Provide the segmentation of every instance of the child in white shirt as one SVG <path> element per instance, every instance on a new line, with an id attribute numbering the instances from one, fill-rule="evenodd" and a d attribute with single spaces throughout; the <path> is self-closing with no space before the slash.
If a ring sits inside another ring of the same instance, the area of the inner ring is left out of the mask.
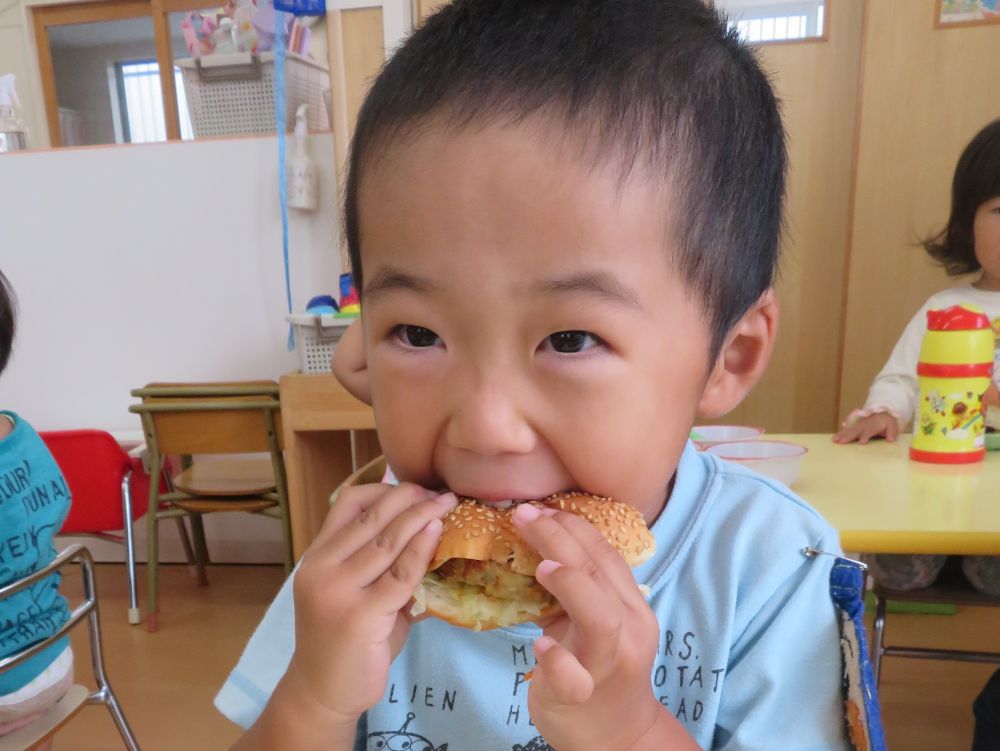
<path id="1" fill-rule="evenodd" d="M 909 322 L 886 364 L 873 383 L 864 407 L 851 413 L 834 439 L 837 443 L 866 442 L 880 436 L 892 441 L 912 422 L 918 401 L 917 366 L 921 344 L 927 328 L 927 311 L 965 303 L 979 307 L 989 316 L 998 339 L 994 360 L 994 390 L 1000 379 L 1000 122 L 999 118 L 983 128 L 966 147 L 957 164 L 953 180 L 951 213 L 944 231 L 924 241 L 925 250 L 953 277 L 979 271 L 979 277 L 970 284 L 946 289 L 931 296 Z M 929 586 L 937 577 L 946 560 L 944 555 L 878 555 L 871 561 L 876 577 L 887 587 L 906 590 Z M 1000 556 L 968 556 L 963 559 L 963 572 L 977 589 L 1000 596 Z M 998 408 L 988 411 L 987 424 L 997 428 Z"/>

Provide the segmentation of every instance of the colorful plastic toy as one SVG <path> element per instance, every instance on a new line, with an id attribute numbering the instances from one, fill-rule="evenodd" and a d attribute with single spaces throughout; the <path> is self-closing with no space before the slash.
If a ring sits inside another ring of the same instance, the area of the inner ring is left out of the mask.
<path id="1" fill-rule="evenodd" d="M 339 307 L 333 296 L 329 295 L 318 295 L 311 298 L 306 307 L 306 312 L 315 315 L 336 315 L 339 311 Z"/>
<path id="2" fill-rule="evenodd" d="M 340 275 L 340 293 L 341 297 L 340 304 L 339 317 L 354 317 L 359 316 L 361 311 L 360 300 L 353 282 L 353 277 L 351 273 L 344 273 Z"/>

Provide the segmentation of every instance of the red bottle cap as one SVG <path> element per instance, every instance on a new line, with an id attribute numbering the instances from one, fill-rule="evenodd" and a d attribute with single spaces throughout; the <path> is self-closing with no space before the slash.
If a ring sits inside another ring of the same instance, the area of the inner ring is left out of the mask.
<path id="1" fill-rule="evenodd" d="M 956 305 L 945 309 L 937 310 L 931 310 L 927 311 L 928 331 L 956 331 L 975 330 L 991 328 L 990 320 L 985 313 L 972 311 L 960 305 Z"/>

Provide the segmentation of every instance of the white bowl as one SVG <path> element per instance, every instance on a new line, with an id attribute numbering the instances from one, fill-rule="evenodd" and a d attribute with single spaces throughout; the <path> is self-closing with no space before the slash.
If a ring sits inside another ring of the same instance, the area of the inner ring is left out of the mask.
<path id="1" fill-rule="evenodd" d="M 788 442 L 764 440 L 752 440 L 750 441 L 735 441 L 719 443 L 708 446 L 705 451 L 726 460 L 742 464 L 755 471 L 778 480 L 789 486 L 795 482 L 799 475 L 802 459 L 808 451 L 806 447 Z"/>
<path id="2" fill-rule="evenodd" d="M 747 441 L 757 438 L 764 433 L 764 429 L 752 426 L 720 425 L 705 425 L 692 427 L 692 434 L 698 437 L 693 439 L 696 445 L 703 448 L 715 443 L 734 441 Z"/>

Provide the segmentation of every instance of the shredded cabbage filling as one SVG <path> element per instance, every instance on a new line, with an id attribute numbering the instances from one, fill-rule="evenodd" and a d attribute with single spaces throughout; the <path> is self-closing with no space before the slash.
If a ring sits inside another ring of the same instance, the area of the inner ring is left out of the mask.
<path id="1" fill-rule="evenodd" d="M 536 583 L 534 577 L 513 573 L 494 562 L 473 561 L 468 559 L 451 559 L 434 571 L 428 572 L 414 594 L 414 603 L 410 613 L 415 616 L 426 611 L 428 601 L 439 612 L 451 612 L 463 621 L 474 623 L 477 631 L 485 624 L 494 624 L 501 627 L 533 619 L 555 604 L 555 598 Z"/>

